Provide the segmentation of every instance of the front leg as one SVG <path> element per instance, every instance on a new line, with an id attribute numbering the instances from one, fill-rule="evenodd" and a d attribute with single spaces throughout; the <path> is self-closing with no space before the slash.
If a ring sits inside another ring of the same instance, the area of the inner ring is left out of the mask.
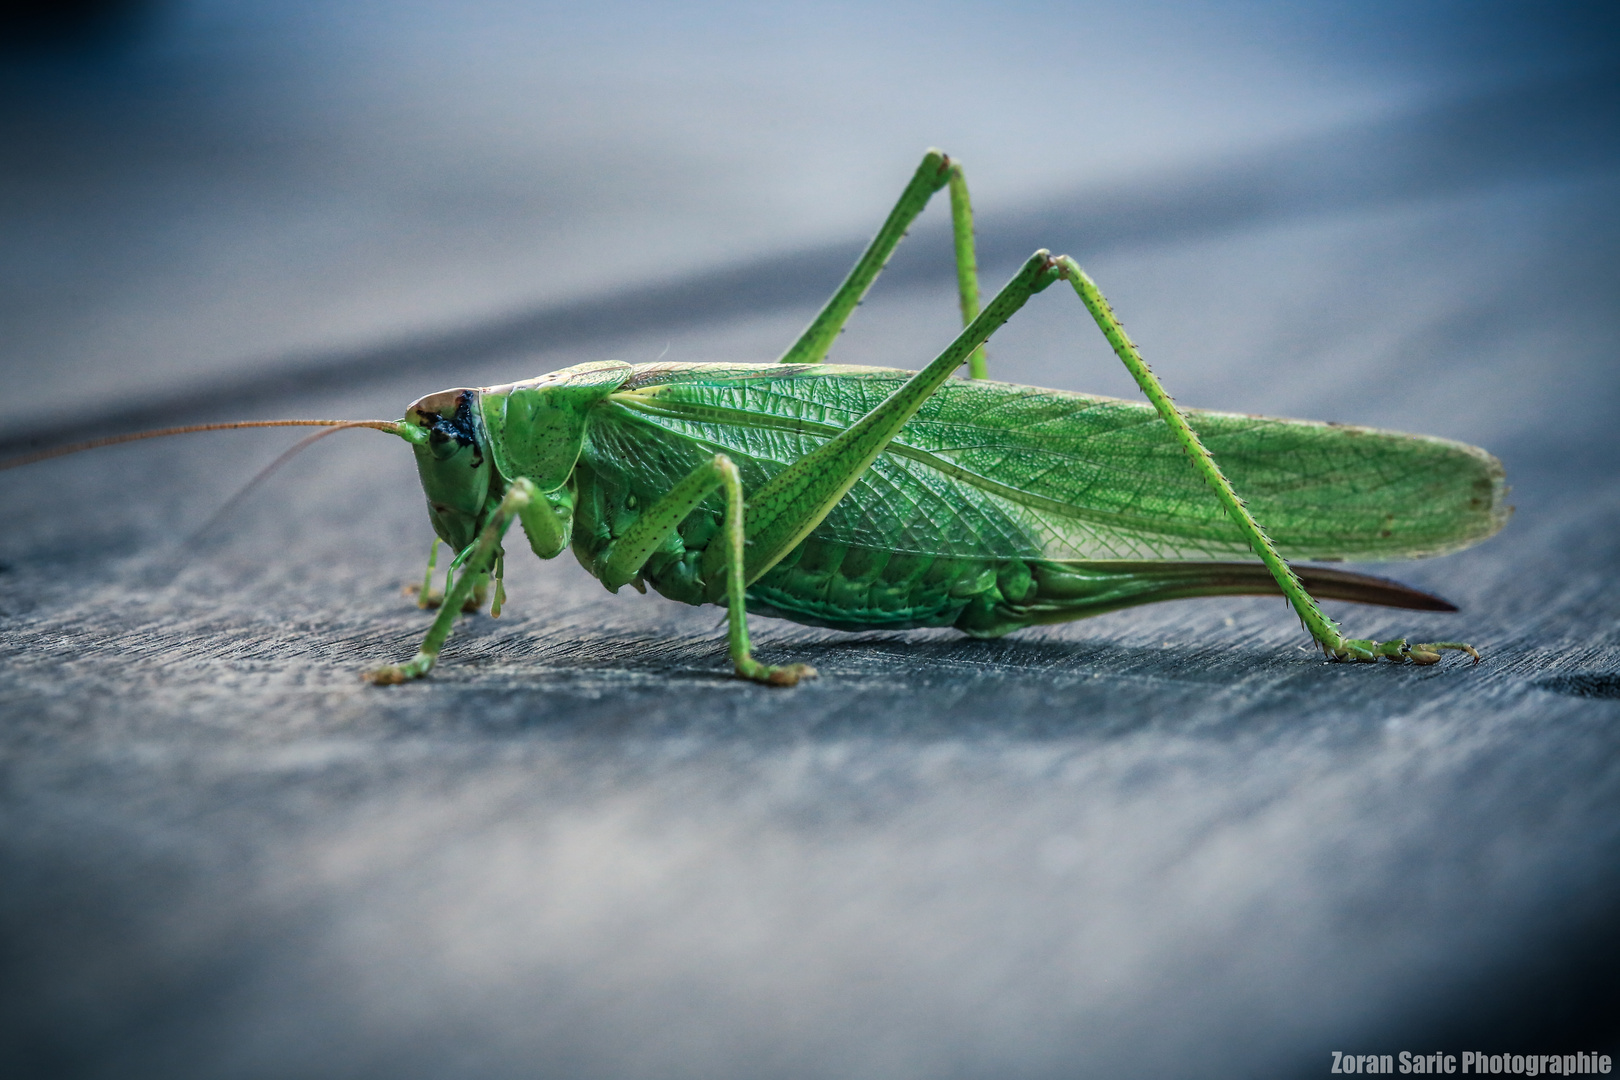
<path id="1" fill-rule="evenodd" d="M 362 678 L 376 685 L 391 685 L 422 677 L 431 670 L 455 620 L 478 586 L 487 582 L 489 573 L 500 553 L 501 540 L 517 514 L 538 496 L 533 484 L 521 478 L 513 482 L 461 565 L 461 571 L 449 589 L 417 654 L 404 664 L 382 666 L 364 672 Z"/>
<path id="2" fill-rule="evenodd" d="M 436 565 L 440 539 L 435 536 L 430 551 L 430 556 L 421 587 L 405 586 L 405 595 L 415 595 L 420 609 L 435 609 L 441 606 L 454 574 L 454 564 L 447 573 L 445 592 L 433 590 L 433 578 Z M 487 582 L 480 582 L 475 585 L 462 607 L 464 613 L 475 613 L 481 609 L 487 596 Z"/>

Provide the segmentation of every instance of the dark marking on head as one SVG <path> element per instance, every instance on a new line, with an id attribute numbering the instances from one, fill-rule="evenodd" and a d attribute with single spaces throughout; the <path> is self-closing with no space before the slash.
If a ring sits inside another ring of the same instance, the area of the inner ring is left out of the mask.
<path id="1" fill-rule="evenodd" d="M 440 458 L 450 457 L 461 448 L 472 446 L 474 453 L 469 465 L 475 469 L 484 465 L 483 448 L 476 434 L 476 422 L 473 413 L 475 399 L 472 391 L 462 391 L 456 396 L 453 414 L 446 416 L 441 412 L 422 412 L 422 424 L 429 429 L 429 445 Z"/>

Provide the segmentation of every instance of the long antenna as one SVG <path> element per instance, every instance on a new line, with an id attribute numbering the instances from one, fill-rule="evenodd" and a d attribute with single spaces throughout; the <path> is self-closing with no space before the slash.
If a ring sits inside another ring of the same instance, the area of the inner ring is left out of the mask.
<path id="1" fill-rule="evenodd" d="M 229 498 L 204 525 L 197 529 L 187 540 L 187 544 L 195 544 L 221 522 L 227 518 L 246 497 L 283 466 L 316 442 L 349 428 L 372 426 L 371 422 L 343 422 L 345 423 L 324 428 L 304 437 L 263 468 Z"/>
<path id="2" fill-rule="evenodd" d="M 199 432 L 251 428 L 294 427 L 321 427 L 333 429 L 359 427 L 371 428 L 397 435 L 401 435 L 401 424 L 393 421 L 371 420 L 319 420 L 285 419 L 281 420 L 239 421 L 181 426 L 100 438 L 34 452 L 0 461 L 0 471 L 6 470 L 91 449 L 147 439 Z"/>

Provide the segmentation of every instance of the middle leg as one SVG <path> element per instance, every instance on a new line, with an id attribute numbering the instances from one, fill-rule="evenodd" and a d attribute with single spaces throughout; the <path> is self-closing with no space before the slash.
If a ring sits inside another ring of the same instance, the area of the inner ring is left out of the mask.
<path id="1" fill-rule="evenodd" d="M 433 577 L 437 561 L 439 538 L 435 537 L 422 584 L 419 589 L 413 586 L 405 586 L 406 595 L 416 594 L 417 606 L 423 609 L 434 609 L 439 607 L 450 588 L 458 563 L 453 563 L 447 572 L 445 588 L 442 592 L 432 589 Z M 462 612 L 474 613 L 480 610 L 487 596 L 487 582 L 476 582 L 462 606 Z"/>
<path id="2" fill-rule="evenodd" d="M 806 664 L 774 666 L 757 662 L 752 656 L 747 624 L 744 568 L 745 534 L 745 507 L 739 473 L 734 463 L 724 453 L 695 469 L 643 513 L 611 543 L 590 569 L 612 592 L 635 579 L 650 558 L 687 517 L 717 489 L 724 491 L 727 506 L 723 530 L 710 543 L 710 552 L 716 554 L 716 587 L 711 590 L 715 602 L 725 604 L 728 614 L 728 649 L 738 676 L 774 685 L 791 686 L 818 673 Z"/>

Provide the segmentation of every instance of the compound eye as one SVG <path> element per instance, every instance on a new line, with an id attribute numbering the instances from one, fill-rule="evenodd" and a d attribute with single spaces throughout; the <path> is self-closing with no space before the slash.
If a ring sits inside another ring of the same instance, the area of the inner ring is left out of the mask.
<path id="1" fill-rule="evenodd" d="M 453 457 L 464 448 L 473 444 L 471 436 L 458 428 L 453 421 L 440 418 L 434 423 L 429 433 L 428 448 L 437 460 L 444 461 Z"/>

